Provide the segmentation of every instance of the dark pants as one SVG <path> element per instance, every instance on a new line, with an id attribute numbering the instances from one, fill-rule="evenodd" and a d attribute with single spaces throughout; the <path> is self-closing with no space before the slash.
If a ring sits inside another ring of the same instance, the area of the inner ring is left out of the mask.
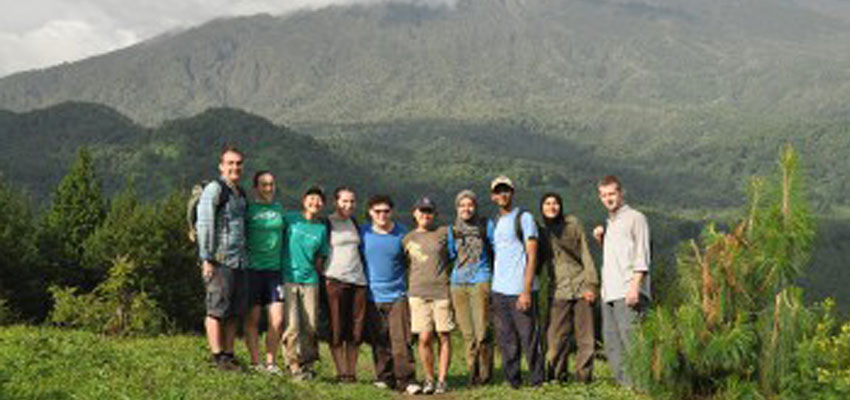
<path id="1" fill-rule="evenodd" d="M 532 298 L 532 305 L 527 311 L 519 311 L 516 307 L 517 296 L 510 296 L 492 292 L 492 300 L 493 310 L 497 320 L 499 321 L 497 325 L 499 330 L 498 339 L 502 355 L 502 365 L 506 380 L 515 388 L 519 387 L 522 383 L 521 372 L 521 357 L 520 346 L 525 354 L 527 363 L 531 374 L 529 381 L 530 385 L 535 386 L 542 384 L 544 377 L 544 361 L 541 353 L 539 325 L 537 319 L 537 303 L 536 292 Z"/>
<path id="2" fill-rule="evenodd" d="M 330 332 L 329 343 L 333 346 L 341 346 L 344 342 L 356 345 L 361 345 L 366 318 L 367 300 L 367 286 L 356 285 L 329 278 L 326 281 L 326 288 L 328 304 Z"/>
<path id="3" fill-rule="evenodd" d="M 547 334 L 547 350 L 546 359 L 548 380 L 566 381 L 568 373 L 568 357 L 570 350 L 571 333 L 574 337 L 577 349 L 575 364 L 575 372 L 576 380 L 580 382 L 588 382 L 592 379 L 594 347 L 595 343 L 592 306 L 583 299 L 568 300 L 562 299 L 554 299 L 551 303 Z"/>
<path id="4" fill-rule="evenodd" d="M 367 302 L 367 323 L 369 334 L 369 341 L 372 347 L 377 379 L 386 383 L 391 387 L 403 389 L 410 383 L 415 382 L 415 363 L 411 345 L 411 325 L 409 308 L 407 298 L 402 298 L 390 303 L 381 303 Z"/>

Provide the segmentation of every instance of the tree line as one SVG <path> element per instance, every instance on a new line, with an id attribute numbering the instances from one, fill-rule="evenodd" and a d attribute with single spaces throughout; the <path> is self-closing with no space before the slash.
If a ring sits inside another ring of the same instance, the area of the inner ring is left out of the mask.
<path id="1" fill-rule="evenodd" d="M 104 196 L 89 150 L 81 147 L 76 160 L 53 194 L 52 202 L 42 215 L 36 216 L 27 198 L 7 182 L 0 181 L 0 286 L 1 315 L 6 321 L 45 322 L 112 333 L 156 333 L 197 328 L 202 312 L 203 289 L 197 274 L 195 250 L 186 237 L 185 194 L 178 190 L 157 201 L 144 203 L 140 200 L 132 181 L 110 201 Z"/>

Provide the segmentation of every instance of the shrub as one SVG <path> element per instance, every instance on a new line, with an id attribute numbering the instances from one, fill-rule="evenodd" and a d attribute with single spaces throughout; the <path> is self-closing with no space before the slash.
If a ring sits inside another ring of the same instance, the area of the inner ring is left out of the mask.
<path id="1" fill-rule="evenodd" d="M 168 326 L 166 317 L 157 304 L 138 284 L 138 269 L 135 263 L 128 260 L 123 256 L 114 260 L 107 279 L 90 293 L 79 294 L 76 287 L 64 288 L 54 287 L 50 289 L 54 299 L 54 307 L 50 315 L 50 321 L 57 324 L 113 335 L 151 335 L 165 332 Z"/>
<path id="2" fill-rule="evenodd" d="M 846 337 L 831 335 L 829 327 L 819 328 L 817 313 L 802 303 L 802 290 L 794 286 L 809 258 L 813 229 L 797 173 L 797 159 L 793 149 L 787 147 L 781 155 L 779 180 L 776 185 L 768 188 L 762 179 L 754 180 L 747 214 L 730 233 L 718 232 L 713 224 L 708 225 L 699 241 L 692 241 L 682 248 L 678 261 L 678 285 L 667 283 L 666 287 L 680 287 L 681 297 L 667 304 L 661 304 L 649 314 L 638 330 L 630 352 L 629 367 L 636 382 L 658 397 L 673 398 L 709 397 L 724 399 L 797 398 L 841 391 L 850 382 L 848 352 L 833 351 L 842 346 L 845 339 L 850 346 L 850 325 Z M 828 381 L 831 386 L 821 387 L 817 384 Z"/>

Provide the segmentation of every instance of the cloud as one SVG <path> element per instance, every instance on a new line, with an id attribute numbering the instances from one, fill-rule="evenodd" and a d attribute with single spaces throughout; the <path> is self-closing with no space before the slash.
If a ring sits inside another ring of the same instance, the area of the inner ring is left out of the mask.
<path id="1" fill-rule="evenodd" d="M 80 0 L 72 2 L 65 0 L 29 0 L 5 5 L 0 17 L 0 76 L 27 69 L 42 68 L 64 62 L 71 62 L 131 45 L 170 30 L 197 25 L 218 17 L 251 15 L 261 13 L 280 15 L 301 9 L 316 9 L 333 5 L 360 4 L 371 4 L 388 1 L 404 2 L 429 6 L 453 6 L 457 0 L 154 0 L 138 1 L 116 0 Z"/>

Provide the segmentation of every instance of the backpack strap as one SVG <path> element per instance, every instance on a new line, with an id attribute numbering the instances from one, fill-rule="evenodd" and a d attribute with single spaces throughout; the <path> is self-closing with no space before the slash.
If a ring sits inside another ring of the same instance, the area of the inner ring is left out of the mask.
<path id="1" fill-rule="evenodd" d="M 519 208 L 518 212 L 514 220 L 514 228 L 517 239 L 520 243 L 525 244 L 524 239 L 522 225 L 522 221 L 521 221 L 523 213 L 528 213 L 529 211 L 523 208 Z"/>
<path id="2" fill-rule="evenodd" d="M 228 184 L 218 176 L 214 181 L 219 185 L 221 189 L 217 198 L 215 202 L 215 215 L 217 216 L 223 207 L 226 205 L 230 198 L 232 190 Z"/>

